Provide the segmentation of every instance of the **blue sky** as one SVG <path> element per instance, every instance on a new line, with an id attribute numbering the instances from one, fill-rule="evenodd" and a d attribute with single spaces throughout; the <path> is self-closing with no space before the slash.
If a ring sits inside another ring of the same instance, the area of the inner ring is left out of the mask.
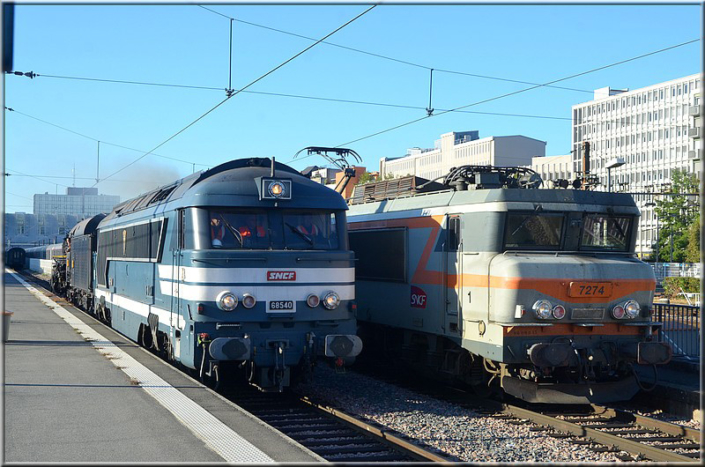
<path id="1" fill-rule="evenodd" d="M 698 5 L 427 5 L 380 5 L 329 38 L 329 42 L 420 65 L 413 66 L 325 44 L 317 46 L 233 98 L 154 152 L 159 155 L 191 162 L 181 162 L 150 155 L 98 185 L 100 193 L 120 195 L 123 200 L 193 172 L 222 162 L 242 157 L 274 157 L 288 163 L 296 152 L 307 146 L 336 146 L 423 117 L 428 103 L 429 71 L 426 67 L 538 83 L 544 83 L 702 37 L 702 7 Z M 92 186 L 96 178 L 97 142 L 35 120 L 40 119 L 100 141 L 100 178 L 114 173 L 175 134 L 224 99 L 229 77 L 229 20 L 195 5 L 16 5 L 14 70 L 44 74 L 34 79 L 11 75 L 4 79 L 4 104 L 17 112 L 5 112 L 5 170 L 6 212 L 31 211 L 33 193 L 64 193 L 75 171 L 76 186 Z M 592 90 L 605 86 L 634 89 L 702 71 L 702 42 L 698 42 L 556 84 L 576 90 L 541 88 L 467 108 L 467 111 L 555 117 L 551 119 L 465 113 L 440 115 L 349 145 L 362 156 L 367 170 L 377 170 L 379 158 L 402 156 L 410 146 L 432 147 L 442 132 L 480 130 L 480 136 L 524 135 L 547 142 L 546 155 L 567 154 L 570 150 L 570 106 L 592 99 Z M 241 88 L 310 45 L 313 41 L 240 22 L 244 21 L 319 39 L 367 9 L 368 5 L 244 5 L 210 4 L 205 6 L 234 19 L 232 88 Z M 529 85 L 433 71 L 433 108 L 451 109 L 523 89 Z M 45 75 L 213 87 L 219 90 L 147 86 L 52 78 Z M 273 93 L 419 107 L 411 109 L 265 95 L 254 92 Z M 290 164 L 300 170 L 309 165 L 325 165 L 324 159 L 306 158 Z M 107 143 L 142 150 L 130 151 Z"/>

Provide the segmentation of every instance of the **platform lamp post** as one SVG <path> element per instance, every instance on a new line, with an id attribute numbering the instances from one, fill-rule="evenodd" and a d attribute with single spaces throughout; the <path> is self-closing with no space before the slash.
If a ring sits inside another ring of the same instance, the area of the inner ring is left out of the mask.
<path id="1" fill-rule="evenodd" d="M 608 176 L 607 184 L 608 186 L 608 192 L 611 192 L 611 169 L 620 167 L 625 165 L 625 160 L 621 157 L 616 157 L 607 163 L 605 167 L 607 168 Z"/>

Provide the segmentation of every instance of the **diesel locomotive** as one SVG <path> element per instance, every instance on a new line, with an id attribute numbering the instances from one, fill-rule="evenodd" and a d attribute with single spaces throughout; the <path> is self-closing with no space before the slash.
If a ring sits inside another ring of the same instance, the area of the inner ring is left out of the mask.
<path id="1" fill-rule="evenodd" d="M 346 216 L 347 205 L 339 194 L 303 176 L 295 170 L 272 159 L 254 158 L 230 161 L 204 172 L 199 172 L 118 205 L 110 213 L 86 219 L 75 226 L 64 241 L 65 263 L 56 261 L 52 285 L 74 303 L 98 316 L 124 335 L 190 370 L 207 382 L 217 384 L 230 375 L 240 375 L 264 391 L 282 391 L 295 377 L 310 377 L 316 357 L 328 357 L 338 366 L 352 363 L 363 347 L 356 334 L 353 254 L 349 249 Z"/>
<path id="2" fill-rule="evenodd" d="M 501 388 L 508 394 L 534 403 L 601 403 L 631 399 L 640 388 L 633 365 L 661 365 L 671 359 L 671 346 L 657 341 L 658 325 L 651 317 L 655 280 L 651 267 L 635 258 L 634 251 L 639 211 L 630 195 L 574 189 L 536 189 L 543 181 L 531 169 L 466 166 L 453 169 L 440 184 L 409 177 L 357 186 L 347 215 L 351 246 L 356 255 L 357 319 L 367 351 L 390 354 L 424 372 L 487 389 L 488 385 Z"/>

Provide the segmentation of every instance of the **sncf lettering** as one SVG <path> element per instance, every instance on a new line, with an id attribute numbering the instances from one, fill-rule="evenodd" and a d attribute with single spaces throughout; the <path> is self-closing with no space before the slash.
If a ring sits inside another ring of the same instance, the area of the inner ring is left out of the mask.
<path id="1" fill-rule="evenodd" d="M 267 271 L 267 281 L 296 281 L 296 271 Z"/>

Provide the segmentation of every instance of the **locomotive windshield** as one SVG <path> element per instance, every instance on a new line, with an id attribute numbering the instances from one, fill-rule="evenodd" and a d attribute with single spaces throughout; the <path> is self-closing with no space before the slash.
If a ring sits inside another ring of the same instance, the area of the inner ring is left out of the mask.
<path id="1" fill-rule="evenodd" d="M 279 249 L 302 250 L 332 250 L 339 249 L 339 234 L 336 225 L 336 215 L 343 215 L 332 212 L 316 210 L 279 210 L 275 211 L 255 210 L 210 209 L 209 214 L 210 248 L 235 249 Z"/>
<path id="2" fill-rule="evenodd" d="M 589 214 L 584 217 L 580 243 L 581 249 L 619 251 L 627 251 L 629 244 L 629 235 L 632 219 L 629 217 L 623 217 L 611 216 L 603 214 Z"/>
<path id="3" fill-rule="evenodd" d="M 560 249 L 564 218 L 563 215 L 549 214 L 508 213 L 507 219 L 505 237 L 505 247 L 510 248 L 543 249 Z"/>

